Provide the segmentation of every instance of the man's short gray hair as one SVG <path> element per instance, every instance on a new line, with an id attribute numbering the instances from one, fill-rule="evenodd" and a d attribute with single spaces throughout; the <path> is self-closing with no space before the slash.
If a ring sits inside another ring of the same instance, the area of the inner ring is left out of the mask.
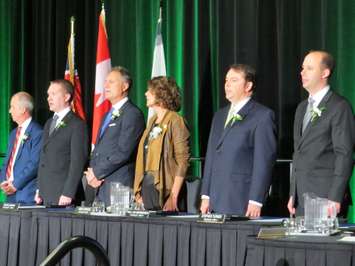
<path id="1" fill-rule="evenodd" d="M 33 98 L 29 93 L 21 91 L 13 95 L 13 98 L 15 95 L 18 99 L 19 104 L 23 107 L 31 114 L 32 114 L 34 107 L 34 103 Z"/>
<path id="2" fill-rule="evenodd" d="M 111 72 L 116 72 L 120 73 L 122 77 L 128 85 L 128 91 L 133 85 L 133 81 L 129 72 L 127 69 L 121 66 L 116 66 L 111 69 Z"/>

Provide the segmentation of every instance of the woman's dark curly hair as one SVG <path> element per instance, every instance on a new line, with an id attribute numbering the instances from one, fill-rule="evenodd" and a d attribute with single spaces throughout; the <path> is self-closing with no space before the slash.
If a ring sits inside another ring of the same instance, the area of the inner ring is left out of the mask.
<path id="1" fill-rule="evenodd" d="M 177 85 L 175 80 L 170 77 L 160 76 L 152 79 L 148 81 L 148 90 L 155 96 L 156 104 L 160 106 L 169 110 L 175 111 L 179 111 L 181 106 L 180 94 L 178 85 Z"/>

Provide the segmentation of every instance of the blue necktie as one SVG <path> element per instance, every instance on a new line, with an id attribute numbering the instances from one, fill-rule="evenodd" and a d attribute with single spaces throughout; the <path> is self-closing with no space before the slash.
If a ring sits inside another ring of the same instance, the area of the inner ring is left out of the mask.
<path id="1" fill-rule="evenodd" d="M 108 126 L 111 120 L 111 118 L 114 108 L 111 108 L 109 112 L 107 114 L 101 128 L 100 133 L 100 138 L 101 138 L 104 132 Z"/>

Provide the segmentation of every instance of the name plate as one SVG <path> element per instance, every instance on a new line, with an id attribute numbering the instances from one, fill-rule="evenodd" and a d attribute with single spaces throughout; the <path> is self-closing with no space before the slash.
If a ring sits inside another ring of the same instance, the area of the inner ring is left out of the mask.
<path id="1" fill-rule="evenodd" d="M 81 214 L 90 214 L 92 208 L 90 207 L 77 207 L 75 210 L 76 213 Z"/>
<path id="2" fill-rule="evenodd" d="M 149 217 L 151 212 L 150 211 L 138 210 L 128 210 L 126 213 L 127 216 L 134 217 Z"/>
<path id="3" fill-rule="evenodd" d="M 197 221 L 197 222 L 208 223 L 218 223 L 220 224 L 225 222 L 226 216 L 227 215 L 221 214 L 201 214 Z"/>
<path id="4" fill-rule="evenodd" d="M 17 210 L 18 206 L 18 204 L 10 203 L 4 203 L 2 206 L 3 209 L 13 210 Z"/>
<path id="5" fill-rule="evenodd" d="M 257 236 L 258 239 L 276 239 L 285 237 L 287 232 L 287 228 L 283 227 L 268 227 L 266 228 L 261 228 Z"/>

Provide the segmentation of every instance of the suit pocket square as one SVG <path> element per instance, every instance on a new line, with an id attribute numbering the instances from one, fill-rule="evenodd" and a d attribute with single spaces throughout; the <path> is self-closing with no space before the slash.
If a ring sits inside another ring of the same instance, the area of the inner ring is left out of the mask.
<path id="1" fill-rule="evenodd" d="M 116 123 L 112 123 L 107 126 L 111 127 L 116 126 Z"/>

